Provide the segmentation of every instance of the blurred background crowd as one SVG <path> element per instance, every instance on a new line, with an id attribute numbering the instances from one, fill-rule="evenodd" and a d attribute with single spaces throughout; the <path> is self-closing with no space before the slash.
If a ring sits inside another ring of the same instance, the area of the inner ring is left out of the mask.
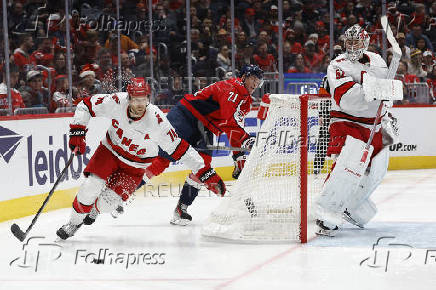
<path id="1" fill-rule="evenodd" d="M 213 82 L 232 76 L 232 72 L 247 63 L 258 64 L 266 73 L 266 78 L 277 83 L 279 70 L 278 35 L 278 2 L 270 0 L 234 0 L 234 66 L 232 71 L 232 25 L 230 0 L 190 0 L 190 28 L 187 33 L 186 1 L 182 0 L 152 0 L 152 22 L 149 17 L 149 2 L 140 0 L 122 0 L 70 1 L 69 16 L 65 18 L 65 0 L 17 0 L 7 2 L 7 24 L 9 51 L 9 59 L 4 55 L 5 38 L 1 38 L 0 44 L 2 80 L 0 87 L 0 107 L 4 114 L 8 114 L 9 103 L 6 83 L 6 62 L 9 62 L 12 108 L 34 108 L 37 113 L 60 112 L 75 105 L 84 97 L 94 94 L 118 91 L 131 76 L 146 77 L 154 87 L 153 103 L 163 106 L 172 106 L 186 93 L 193 92 Z M 325 73 L 331 59 L 343 52 L 343 32 L 350 26 L 357 23 L 364 27 L 371 35 L 369 50 L 382 54 L 389 64 L 391 53 L 389 47 L 383 47 L 381 25 L 382 5 L 380 0 L 337 0 L 333 2 L 334 11 L 331 18 L 328 1 L 284 0 L 282 4 L 283 52 L 283 71 L 286 77 L 288 73 Z M 405 103 L 434 103 L 436 90 L 436 71 L 434 51 L 436 44 L 436 0 L 401 0 L 386 2 L 386 11 L 394 33 L 403 51 L 403 56 L 396 76 L 405 83 Z M 68 70 L 66 18 L 70 27 L 71 66 Z M 274 93 L 278 86 L 268 86 L 263 91 Z M 330 41 L 330 19 L 333 19 L 333 41 Z M 190 39 L 190 58 L 187 46 L 188 34 Z M 117 1 L 119 6 L 119 22 L 117 22 Z M 191 70 L 193 79 L 187 78 Z M 1 24 L 2 34 L 6 31 Z M 187 64 L 189 59 L 191 63 L 191 69 Z M 69 72 L 72 84 L 70 89 Z M 117 26 L 121 32 L 118 37 Z M 264 92 L 257 94 L 258 99 Z"/>

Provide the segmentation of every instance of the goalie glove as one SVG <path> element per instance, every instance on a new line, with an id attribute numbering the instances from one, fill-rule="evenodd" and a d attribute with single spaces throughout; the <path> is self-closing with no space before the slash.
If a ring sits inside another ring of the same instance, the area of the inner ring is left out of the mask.
<path id="1" fill-rule="evenodd" d="M 207 189 L 211 191 L 220 196 L 224 196 L 224 195 L 226 191 L 226 187 L 223 181 L 220 176 L 216 173 L 214 169 L 208 166 L 206 166 L 198 171 L 195 175 L 191 173 L 189 177 L 194 180 L 205 185 Z"/>
<path id="2" fill-rule="evenodd" d="M 86 149 L 86 143 L 85 139 L 87 130 L 85 126 L 81 125 L 74 124 L 70 124 L 70 128 L 69 137 L 70 137 L 69 142 L 69 147 L 73 152 L 76 147 L 78 147 L 76 155 L 84 154 Z"/>
<path id="3" fill-rule="evenodd" d="M 245 165 L 246 159 L 247 156 L 242 152 L 240 152 L 238 153 L 233 155 L 232 157 L 234 161 L 234 169 L 232 175 L 232 177 L 237 180 L 242 171 Z"/>

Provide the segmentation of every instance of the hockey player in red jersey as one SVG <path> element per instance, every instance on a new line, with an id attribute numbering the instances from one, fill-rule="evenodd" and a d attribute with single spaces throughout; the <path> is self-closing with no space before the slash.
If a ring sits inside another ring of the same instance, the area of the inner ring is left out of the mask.
<path id="1" fill-rule="evenodd" d="M 210 165 L 212 158 L 211 151 L 200 149 L 207 149 L 207 143 L 211 142 L 212 134 L 218 136 L 224 133 L 226 134 L 232 147 L 252 148 L 255 138 L 249 135 L 244 128 L 244 117 L 250 111 L 252 100 L 251 96 L 256 88 L 262 85 L 263 72 L 257 65 L 246 65 L 241 69 L 240 77 L 217 82 L 198 91 L 193 95 L 185 95 L 173 109 L 168 113 L 167 118 L 174 127 L 178 135 L 194 147 L 198 148 L 206 164 Z M 170 222 L 179 225 L 186 225 L 192 218 L 187 211 L 187 207 L 192 204 L 198 193 L 200 187 L 188 176 L 182 189 L 180 198 L 174 212 L 174 215 Z M 233 178 L 238 178 L 244 166 L 246 155 L 242 152 L 233 152 L 233 158 L 235 166 L 232 174 Z"/>
<path id="2" fill-rule="evenodd" d="M 330 139 L 327 154 L 335 158 L 335 163 L 331 172 L 324 184 L 322 191 L 315 201 L 317 208 L 317 224 L 320 228 L 317 234 L 322 235 L 333 236 L 340 227 L 342 218 L 360 227 L 364 226 L 376 213 L 376 207 L 369 197 L 385 176 L 389 158 L 387 145 L 391 144 L 396 136 L 392 118 L 388 115 L 388 108 L 392 105 L 390 101 L 402 99 L 402 87 L 401 82 L 387 78 L 393 68 L 388 68 L 380 55 L 367 51 L 370 39 L 368 33 L 358 25 L 354 25 L 345 31 L 345 41 L 346 53 L 340 55 L 330 62 L 327 72 L 329 89 L 332 104 L 330 114 Z M 383 105 L 381 113 L 382 119 L 377 123 L 374 136 L 370 145 L 368 158 L 362 158 L 364 150 L 377 116 L 379 106 L 382 101 L 388 101 Z"/>
<path id="3" fill-rule="evenodd" d="M 191 179 L 198 183 L 205 184 L 208 189 L 221 196 L 225 194 L 225 186 L 222 180 L 215 172 L 187 142 L 179 137 L 161 110 L 157 107 L 149 103 L 150 88 L 143 78 L 132 78 L 126 92 L 104 95 L 96 95 L 84 99 L 77 107 L 70 129 L 69 147 L 73 150 L 77 147 L 78 153 L 82 155 L 85 151 L 86 127 L 91 117 L 106 117 L 111 119 L 111 123 L 104 138 L 92 157 L 84 171 L 85 178 L 74 201 L 70 220 L 56 232 L 61 239 L 66 239 L 72 236 L 82 224 L 92 224 L 99 213 L 111 212 L 131 195 L 143 179 L 146 183 L 150 178 L 161 173 L 166 167 L 166 162 L 162 162 L 163 158 L 158 156 L 159 149 L 163 150 L 174 160 L 180 160 L 192 169 Z"/>

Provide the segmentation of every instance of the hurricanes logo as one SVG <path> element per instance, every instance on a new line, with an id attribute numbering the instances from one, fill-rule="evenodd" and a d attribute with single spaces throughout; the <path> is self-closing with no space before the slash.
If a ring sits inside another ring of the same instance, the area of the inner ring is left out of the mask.
<path id="1" fill-rule="evenodd" d="M 0 156 L 8 163 L 19 145 L 21 140 L 23 137 L 7 128 L 0 126 Z"/>

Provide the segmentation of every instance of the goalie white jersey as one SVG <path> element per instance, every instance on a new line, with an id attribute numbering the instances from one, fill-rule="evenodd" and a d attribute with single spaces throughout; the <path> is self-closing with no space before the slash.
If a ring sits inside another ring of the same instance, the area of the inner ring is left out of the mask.
<path id="1" fill-rule="evenodd" d="M 352 62 L 346 58 L 346 54 L 342 54 L 330 62 L 327 72 L 328 81 L 332 98 L 331 117 L 331 122 L 347 121 L 356 123 L 369 129 L 373 125 L 380 102 L 380 100 L 368 102 L 365 98 L 362 86 L 362 80 L 365 73 L 377 78 L 386 79 L 388 70 L 387 65 L 380 55 L 366 51 L 360 61 Z M 384 110 L 381 115 L 384 115 Z"/>
<path id="2" fill-rule="evenodd" d="M 178 137 L 174 129 L 169 122 L 164 114 L 157 106 L 150 104 L 147 106 L 145 114 L 140 118 L 134 120 L 128 117 L 128 110 L 129 102 L 127 93 L 122 92 L 111 94 L 98 94 L 84 100 L 77 105 L 72 124 L 87 125 L 91 117 L 105 117 L 111 119 L 111 124 L 108 129 L 105 138 L 100 142 L 106 147 L 117 157 L 123 162 L 131 166 L 138 168 L 146 168 L 152 162 L 153 158 L 158 156 L 159 146 L 165 151 L 175 160 L 180 160 L 186 164 L 194 173 L 204 167 L 204 162 L 200 155 L 184 140 Z"/>

